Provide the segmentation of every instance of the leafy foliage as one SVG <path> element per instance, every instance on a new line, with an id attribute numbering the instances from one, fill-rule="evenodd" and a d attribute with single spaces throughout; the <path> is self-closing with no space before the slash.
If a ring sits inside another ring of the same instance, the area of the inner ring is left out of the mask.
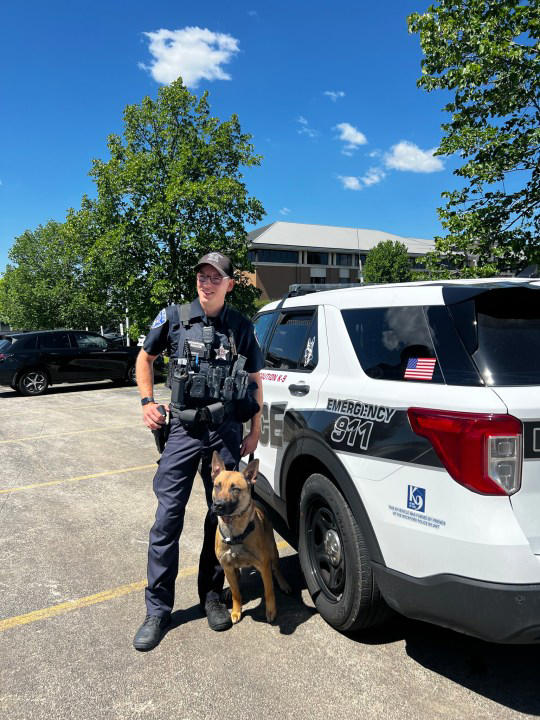
<path id="1" fill-rule="evenodd" d="M 160 89 L 157 101 L 147 97 L 138 105 L 130 105 L 125 109 L 123 138 L 112 134 L 108 140 L 110 158 L 107 162 L 95 160 L 90 174 L 96 182 L 98 193 L 95 209 L 103 230 L 91 256 L 96 260 L 105 257 L 116 278 L 121 278 L 126 303 L 144 323 L 151 319 L 158 309 L 169 302 L 183 302 L 195 294 L 195 272 L 193 268 L 200 256 L 213 249 L 229 254 L 236 268 L 248 269 L 245 222 L 255 223 L 263 217 L 264 211 L 258 199 L 248 197 L 240 167 L 260 165 L 260 156 L 254 155 L 249 135 L 242 133 L 236 114 L 223 123 L 210 115 L 206 92 L 198 100 L 178 80 L 171 85 Z M 240 275 L 234 292 L 235 304 L 249 310 L 257 293 Z"/>
<path id="2" fill-rule="evenodd" d="M 405 282 L 412 280 L 412 275 L 406 246 L 401 242 L 388 240 L 378 243 L 368 254 L 363 269 L 363 274 L 365 282 L 376 283 Z"/>
<path id="3" fill-rule="evenodd" d="M 45 226 L 40 226 L 34 231 L 27 230 L 17 238 L 9 253 L 9 258 L 12 262 L 8 264 L 0 286 L 0 304 L 2 319 L 18 329 L 35 329 L 72 326 L 83 327 L 90 324 L 99 324 L 100 308 L 99 298 L 89 293 L 82 261 L 79 242 L 72 243 L 65 225 L 50 220 Z"/>
<path id="4" fill-rule="evenodd" d="M 260 165 L 261 158 L 254 153 L 250 135 L 242 133 L 237 115 L 224 122 L 211 116 L 206 92 L 199 98 L 189 93 L 180 80 L 160 89 L 156 101 L 147 96 L 139 105 L 128 105 L 124 112 L 123 134 L 108 136 L 109 160 L 94 159 L 90 173 L 97 186 L 97 198 L 83 197 L 79 210 L 70 210 L 65 224 L 51 223 L 17 237 L 10 253 L 10 261 L 0 288 L 0 308 L 3 318 L 20 327 L 97 326 L 122 318 L 128 307 L 133 338 L 146 329 L 158 310 L 169 302 L 185 302 L 196 294 L 194 265 L 202 255 L 214 249 L 229 255 L 238 271 L 237 284 L 231 296 L 232 305 L 250 313 L 259 291 L 248 284 L 241 271 L 249 269 L 245 224 L 258 222 L 265 214 L 260 201 L 248 195 L 240 168 Z"/>
<path id="5" fill-rule="evenodd" d="M 442 127 L 446 134 L 436 154 L 451 156 L 457 153 L 465 162 L 454 174 L 463 179 L 463 188 L 443 193 L 448 203 L 438 213 L 448 234 L 436 239 L 436 253 L 430 260 L 432 270 L 436 269 L 440 260 L 450 260 L 461 275 L 491 274 L 521 268 L 540 259 L 540 62 L 539 58 L 540 14 L 537 0 L 441 0 L 422 14 L 414 13 L 408 18 L 409 30 L 419 34 L 423 52 L 422 75 L 417 84 L 429 92 L 438 89 L 453 93 L 453 98 L 444 108 L 451 117 Z M 471 267 L 473 257 L 478 267 Z"/>

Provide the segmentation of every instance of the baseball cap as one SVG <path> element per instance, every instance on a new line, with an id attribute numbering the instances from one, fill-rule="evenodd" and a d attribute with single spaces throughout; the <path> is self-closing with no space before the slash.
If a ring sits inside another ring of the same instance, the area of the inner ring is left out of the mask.
<path id="1" fill-rule="evenodd" d="M 213 251 L 202 256 L 195 267 L 197 271 L 201 266 L 206 264 L 211 266 L 217 270 L 223 277 L 227 276 L 232 278 L 233 274 L 233 267 L 230 259 L 221 253 Z"/>

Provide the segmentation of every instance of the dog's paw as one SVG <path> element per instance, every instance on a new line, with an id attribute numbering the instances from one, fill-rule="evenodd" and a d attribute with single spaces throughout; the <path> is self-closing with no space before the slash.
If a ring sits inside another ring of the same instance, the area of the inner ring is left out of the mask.
<path id="1" fill-rule="evenodd" d="M 232 611 L 231 613 L 231 617 L 233 624 L 235 624 L 239 622 L 241 618 L 241 611 L 235 612 L 237 611 Z"/>

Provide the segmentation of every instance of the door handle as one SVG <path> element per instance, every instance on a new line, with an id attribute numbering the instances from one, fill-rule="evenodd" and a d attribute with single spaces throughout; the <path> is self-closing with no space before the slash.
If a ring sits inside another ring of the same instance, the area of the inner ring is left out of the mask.
<path id="1" fill-rule="evenodd" d="M 304 383 L 299 384 L 292 384 L 288 386 L 288 388 L 291 394 L 297 396 L 302 396 L 308 394 L 310 390 L 310 386 Z"/>

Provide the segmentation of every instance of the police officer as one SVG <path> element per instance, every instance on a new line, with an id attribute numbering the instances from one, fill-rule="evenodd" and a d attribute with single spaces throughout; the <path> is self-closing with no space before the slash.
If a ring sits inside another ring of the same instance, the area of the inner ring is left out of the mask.
<path id="1" fill-rule="evenodd" d="M 211 458 L 214 450 L 218 450 L 228 470 L 237 467 L 241 456 L 254 452 L 259 439 L 262 402 L 262 385 L 259 372 L 263 366 L 263 358 L 250 321 L 225 303 L 226 296 L 234 287 L 233 268 L 229 257 L 217 252 L 211 252 L 202 257 L 196 266 L 198 298 L 185 307 L 173 305 L 161 310 L 152 325 L 137 359 L 136 371 L 145 425 L 154 431 L 166 421 L 153 397 L 153 362 L 158 354 L 168 348 L 175 370 L 172 387 L 173 401 L 170 407 L 169 434 L 153 484 L 158 503 L 155 522 L 150 532 L 148 559 L 148 585 L 145 591 L 147 614 L 133 641 L 137 650 L 151 650 L 159 643 L 168 626 L 173 607 L 179 555 L 178 542 L 182 530 L 185 510 L 199 463 L 209 509 L 205 520 L 203 545 L 199 564 L 198 587 L 200 602 L 211 628 L 218 631 L 228 629 L 232 624 L 228 610 L 221 600 L 224 576 L 214 552 L 217 519 L 210 510 L 212 489 Z M 241 401 L 233 400 L 242 392 L 231 395 L 234 384 L 237 390 L 239 377 L 252 383 L 253 395 Z M 242 419 L 235 410 L 243 404 L 244 416 L 246 400 L 251 421 L 250 432 L 242 439 Z M 174 377 L 190 379 L 180 399 Z M 210 402 L 208 395 L 212 374 L 217 372 L 217 381 Z M 243 371 L 232 377 L 241 363 Z M 232 401 L 220 403 L 224 395 Z"/>

